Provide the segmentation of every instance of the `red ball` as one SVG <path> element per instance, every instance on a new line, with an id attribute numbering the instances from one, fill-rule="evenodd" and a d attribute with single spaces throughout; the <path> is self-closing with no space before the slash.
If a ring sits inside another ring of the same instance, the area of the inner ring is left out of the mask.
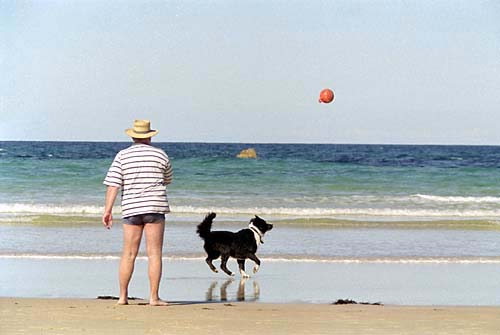
<path id="1" fill-rule="evenodd" d="M 318 101 L 320 103 L 331 103 L 334 99 L 334 92 L 330 89 L 326 88 L 321 91 L 320 94 Z"/>

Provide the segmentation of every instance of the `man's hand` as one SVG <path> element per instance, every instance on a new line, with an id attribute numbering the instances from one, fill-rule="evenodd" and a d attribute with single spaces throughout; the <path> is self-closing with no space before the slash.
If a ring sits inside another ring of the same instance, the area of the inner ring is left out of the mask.
<path id="1" fill-rule="evenodd" d="M 102 217 L 102 222 L 105 227 L 109 230 L 112 227 L 113 223 L 112 213 L 110 212 L 108 213 L 104 213 L 104 215 Z"/>
<path id="2" fill-rule="evenodd" d="M 118 187 L 108 186 L 107 188 L 105 202 L 105 206 L 104 213 L 102 217 L 102 222 L 105 227 L 109 230 L 112 226 L 113 222 L 112 215 L 112 211 L 113 205 L 117 195 L 119 189 Z"/>

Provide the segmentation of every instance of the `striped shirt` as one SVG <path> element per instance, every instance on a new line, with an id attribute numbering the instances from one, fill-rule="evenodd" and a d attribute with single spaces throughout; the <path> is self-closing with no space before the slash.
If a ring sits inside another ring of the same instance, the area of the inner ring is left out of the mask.
<path id="1" fill-rule="evenodd" d="M 156 213 L 164 214 L 170 212 L 166 191 L 166 185 L 171 183 L 173 174 L 171 163 L 166 153 L 162 150 L 150 145 L 136 143 L 131 146 L 119 152 L 116 156 L 104 180 L 103 184 L 108 186 L 121 187 L 122 191 L 122 197 L 121 201 L 122 211 L 122 215 L 124 218 L 139 214 Z"/>

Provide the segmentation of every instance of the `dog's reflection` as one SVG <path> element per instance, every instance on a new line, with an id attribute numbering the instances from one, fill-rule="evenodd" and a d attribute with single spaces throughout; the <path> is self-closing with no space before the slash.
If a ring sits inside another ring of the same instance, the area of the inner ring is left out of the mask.
<path id="1" fill-rule="evenodd" d="M 238 288 L 236 294 L 236 301 L 258 301 L 260 294 L 260 290 L 258 282 L 252 279 L 253 289 L 253 296 L 246 296 L 246 284 L 248 280 L 243 277 L 239 282 Z M 221 284 L 220 289 L 220 301 L 228 301 L 228 287 L 235 281 L 232 277 Z M 214 280 L 209 287 L 206 294 L 206 301 L 217 301 L 217 295 L 218 294 L 214 293 L 217 286 L 219 282 Z"/>

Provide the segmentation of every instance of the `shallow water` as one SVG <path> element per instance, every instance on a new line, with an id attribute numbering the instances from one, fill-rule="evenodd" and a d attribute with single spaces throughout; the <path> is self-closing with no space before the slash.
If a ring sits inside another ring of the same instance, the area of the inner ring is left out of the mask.
<path id="1" fill-rule="evenodd" d="M 350 264 L 310 262 L 263 261 L 262 267 L 254 277 L 247 280 L 212 273 L 203 260 L 170 260 L 165 261 L 160 295 L 170 301 L 194 302 L 205 301 L 254 301 L 276 303 L 304 302 L 309 303 L 331 303 L 339 299 L 351 299 L 360 302 L 407 305 L 500 305 L 500 267 L 496 264 L 375 264 L 368 263 Z M 59 259 L 10 259 L 0 258 L 0 296 L 33 297 L 55 298 L 60 297 L 93 298 L 99 296 L 118 295 L 117 270 L 119 260 Z M 148 298 L 147 262 L 139 259 L 130 287 L 130 296 Z M 231 260 L 228 267 L 236 269 L 237 263 Z"/>
<path id="2" fill-rule="evenodd" d="M 259 247 L 258 255 L 271 259 L 300 259 L 341 261 L 352 260 L 370 261 L 382 260 L 394 262 L 434 260 L 444 262 L 500 262 L 499 252 L 500 248 L 500 231 L 479 230 L 439 229 L 348 228 L 334 229 L 327 227 L 311 227 L 283 225 L 276 225 L 264 238 L 264 244 Z M 98 222 L 95 225 L 57 226 L 15 225 L 0 225 L 0 257 L 9 255 L 53 256 L 92 256 L 97 259 L 121 255 L 122 235 L 121 224 L 117 224 L 110 230 L 106 230 Z M 204 257 L 203 242 L 196 234 L 196 224 L 167 224 L 165 235 L 165 257 L 197 258 Z M 226 224 L 214 225 L 214 229 L 236 231 L 244 227 Z M 144 242 L 140 254 L 144 254 Z"/>

